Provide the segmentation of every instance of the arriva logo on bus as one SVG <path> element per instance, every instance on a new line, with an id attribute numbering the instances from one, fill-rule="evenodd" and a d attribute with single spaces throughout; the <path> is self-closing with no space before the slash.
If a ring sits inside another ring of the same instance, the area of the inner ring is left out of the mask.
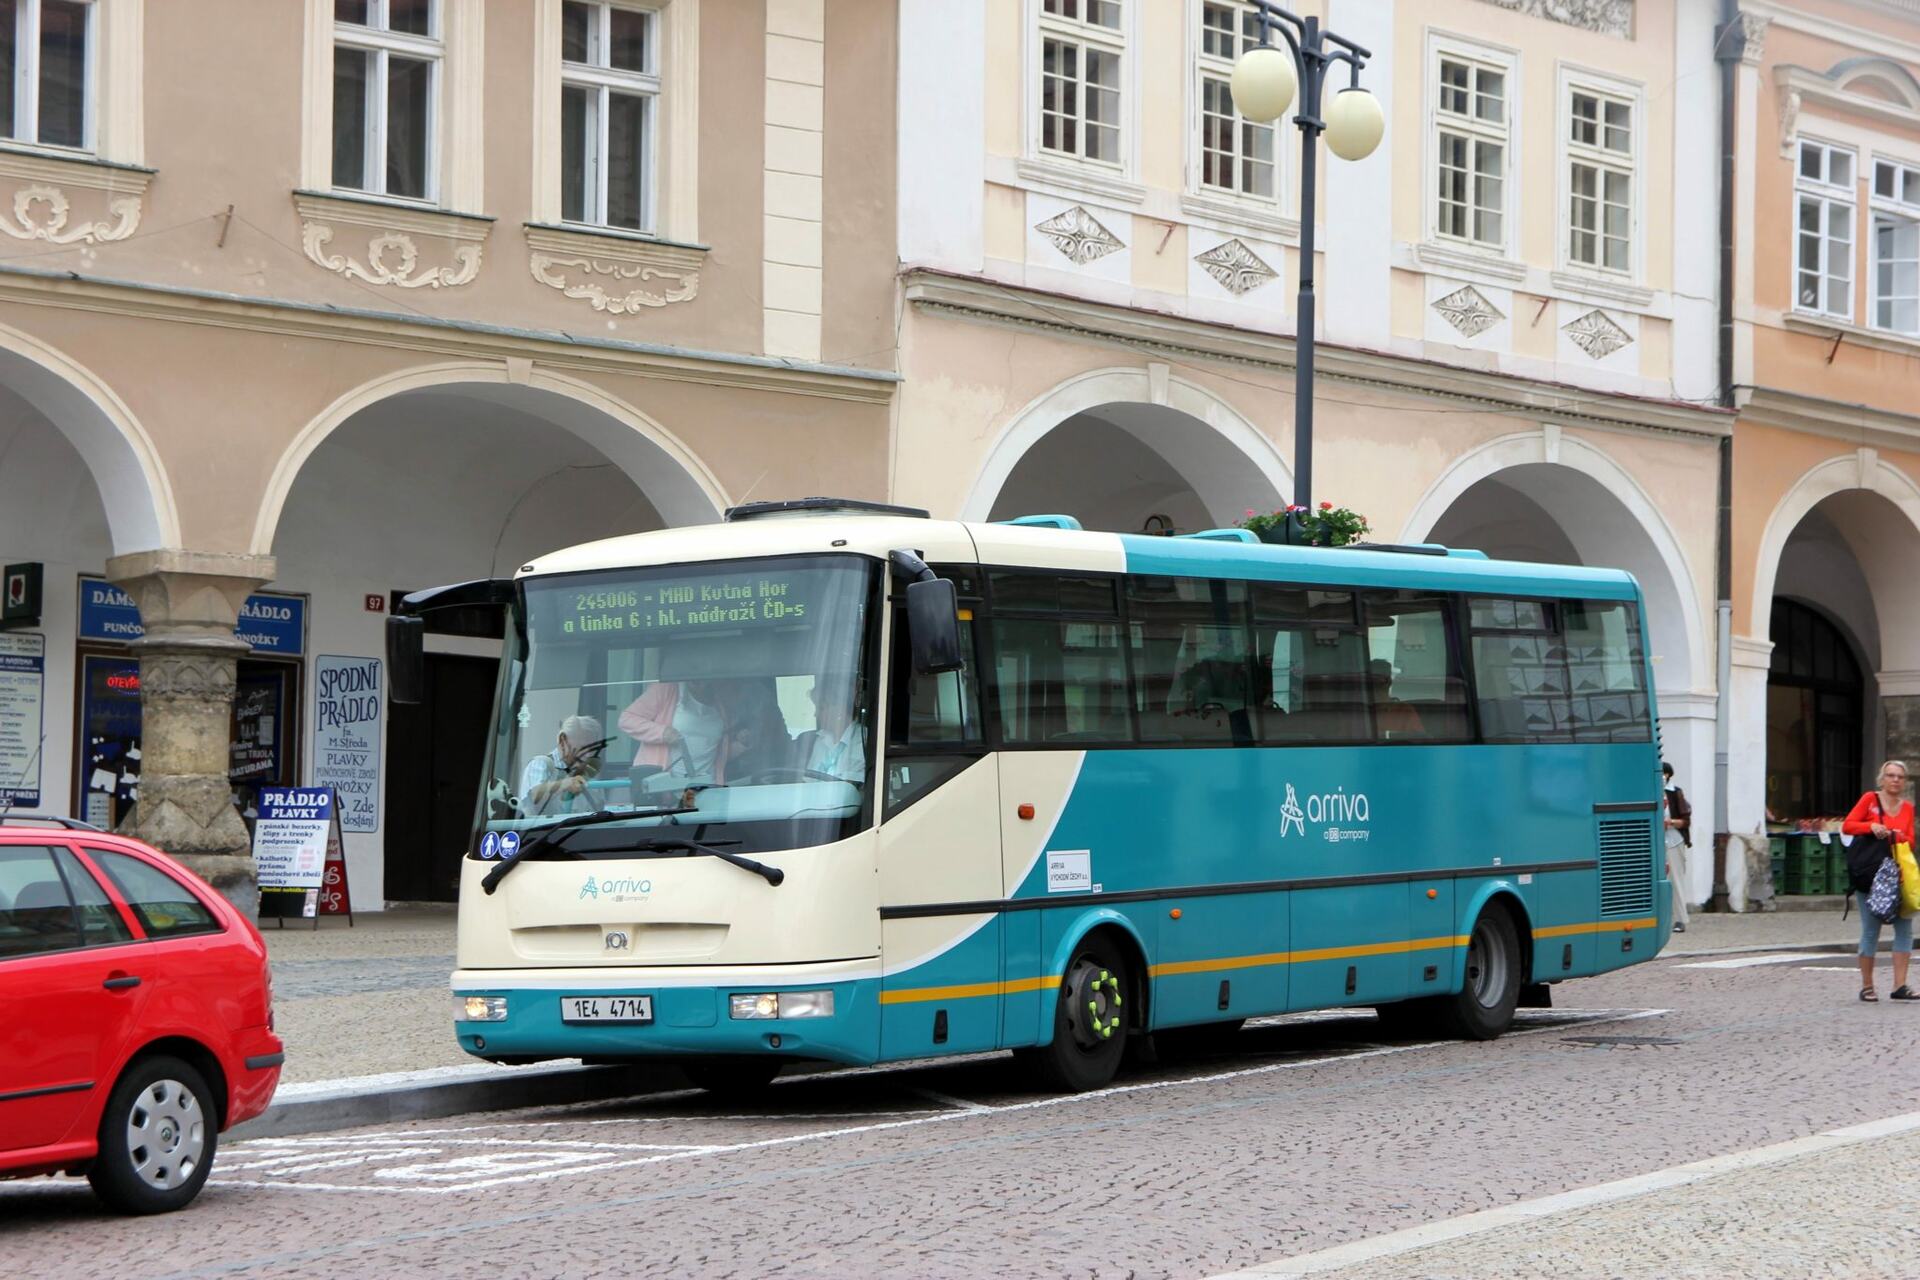
<path id="1" fill-rule="evenodd" d="M 1329 842 L 1362 841 L 1370 839 L 1370 806 L 1365 792 L 1348 793 L 1341 787 L 1332 792 L 1308 795 L 1303 806 L 1292 783 L 1287 783 L 1285 799 L 1280 810 L 1280 836 L 1285 837 L 1291 834 L 1307 835 L 1306 823 L 1325 828 L 1320 834 Z"/>
<path id="2" fill-rule="evenodd" d="M 621 878 L 597 878 L 589 873 L 582 886 L 577 900 L 593 899 L 598 901 L 604 893 L 612 901 L 625 901 L 631 898 L 646 898 L 652 893 L 651 879 Z"/>

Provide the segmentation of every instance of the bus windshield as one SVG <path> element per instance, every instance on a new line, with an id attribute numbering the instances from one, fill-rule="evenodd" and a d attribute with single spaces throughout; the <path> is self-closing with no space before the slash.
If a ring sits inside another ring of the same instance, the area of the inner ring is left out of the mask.
<path id="1" fill-rule="evenodd" d="M 840 554 L 600 571 L 525 580 L 508 635 L 496 727 L 489 748 L 474 857 L 510 856 L 520 836 L 573 815 L 632 812 L 632 820 L 598 820 L 565 840 L 565 857 L 628 856 L 663 842 L 662 825 L 698 826 L 700 840 L 747 852 L 796 848 L 844 838 L 870 820 L 872 681 L 866 678 L 879 566 L 863 558 Z"/>

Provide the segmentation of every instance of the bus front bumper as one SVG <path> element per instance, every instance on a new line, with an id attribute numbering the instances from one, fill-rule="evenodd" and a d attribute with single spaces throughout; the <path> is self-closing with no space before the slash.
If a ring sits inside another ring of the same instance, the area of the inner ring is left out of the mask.
<path id="1" fill-rule="evenodd" d="M 779 1056 L 867 1066 L 878 1059 L 880 978 L 875 971 L 848 978 L 846 965 L 740 970 L 706 982 L 676 974 L 612 974 L 604 970 L 463 970 L 453 973 L 451 1002 L 456 1038 L 467 1053 L 490 1060 L 532 1060 L 581 1056 L 600 1061 L 724 1055 Z M 775 1016 L 736 1016 L 736 996 L 749 997 L 740 1004 L 764 1010 L 766 1003 L 752 997 L 789 997 Z M 583 997 L 597 1001 L 598 1010 L 626 1021 L 582 1020 L 576 1000 Z M 646 1021 L 636 1020 L 632 997 L 647 998 Z M 786 1016 L 799 994 L 801 1007 L 817 1010 L 804 1016 Z M 830 999 L 832 1011 L 816 1011 Z"/>

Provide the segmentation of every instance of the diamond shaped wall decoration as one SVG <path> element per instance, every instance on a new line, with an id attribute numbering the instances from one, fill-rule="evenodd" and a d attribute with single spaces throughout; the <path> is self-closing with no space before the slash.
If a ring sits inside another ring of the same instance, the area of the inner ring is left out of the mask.
<path id="1" fill-rule="evenodd" d="M 1225 289 L 1236 296 L 1243 295 L 1275 278 L 1278 273 L 1238 239 L 1230 239 L 1213 248 L 1196 256 L 1195 261 Z"/>
<path id="2" fill-rule="evenodd" d="M 1467 285 L 1435 301 L 1432 305 L 1452 326 L 1466 338 L 1474 338 L 1506 317 L 1471 285 Z"/>
<path id="3" fill-rule="evenodd" d="M 1633 340 L 1629 334 L 1597 308 L 1564 325 L 1563 330 L 1592 360 L 1601 360 L 1630 344 Z"/>
<path id="4" fill-rule="evenodd" d="M 1062 254 L 1075 264 L 1082 266 L 1125 248 L 1124 244 L 1082 207 L 1074 206 L 1037 224 L 1035 229 L 1050 240 Z"/>

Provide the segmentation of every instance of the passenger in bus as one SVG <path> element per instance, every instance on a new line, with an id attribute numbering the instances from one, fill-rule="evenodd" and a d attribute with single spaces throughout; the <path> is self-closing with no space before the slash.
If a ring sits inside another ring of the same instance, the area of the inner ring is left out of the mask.
<path id="1" fill-rule="evenodd" d="M 727 768 L 733 778 L 749 778 L 760 773 L 790 767 L 793 756 L 794 742 L 778 700 L 776 684 L 772 676 L 724 682 L 719 698 L 729 729 Z"/>
<path id="2" fill-rule="evenodd" d="M 661 681 L 651 686 L 619 715 L 619 729 L 637 742 L 634 760 L 636 777 L 644 770 L 680 778 L 724 782 L 729 763 L 730 745 L 727 721 L 718 682 L 705 680 L 683 682 Z"/>
<path id="3" fill-rule="evenodd" d="M 1415 707 L 1391 697 L 1392 665 L 1387 659 L 1370 660 L 1368 671 L 1370 698 L 1374 708 L 1377 732 L 1389 739 L 1414 738 L 1422 736 L 1424 732 L 1423 721 Z"/>
<path id="4" fill-rule="evenodd" d="M 850 677 L 827 675 L 816 677 L 810 695 L 815 706 L 816 728 L 801 734 L 797 741 L 802 767 L 812 773 L 859 783 L 865 781 L 867 762 L 865 730 L 855 719 L 857 689 Z"/>
<path id="5" fill-rule="evenodd" d="M 528 761 L 521 778 L 520 793 L 523 812 L 533 815 L 570 812 L 586 793 L 587 785 L 599 772 L 603 751 L 608 741 L 598 720 L 590 716 L 572 715 L 562 721 L 557 732 L 555 749 Z"/>

